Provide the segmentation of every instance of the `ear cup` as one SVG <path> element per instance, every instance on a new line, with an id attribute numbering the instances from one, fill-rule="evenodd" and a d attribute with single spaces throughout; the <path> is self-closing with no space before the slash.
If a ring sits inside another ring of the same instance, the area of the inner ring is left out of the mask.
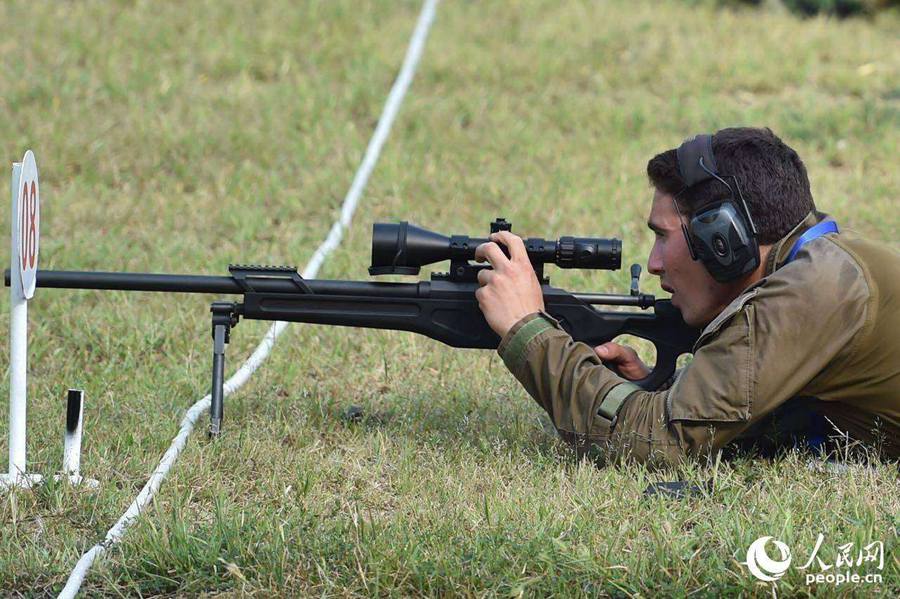
<path id="1" fill-rule="evenodd" d="M 716 281 L 727 282 L 735 280 L 757 268 L 760 262 L 758 243 L 755 237 L 747 227 L 741 213 L 732 201 L 726 201 L 703 209 L 691 218 L 688 234 L 692 257 L 701 261 Z"/>

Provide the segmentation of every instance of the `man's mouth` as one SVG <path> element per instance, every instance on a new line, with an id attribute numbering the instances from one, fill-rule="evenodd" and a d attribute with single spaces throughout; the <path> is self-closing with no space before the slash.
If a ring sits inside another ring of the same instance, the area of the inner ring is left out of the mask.
<path id="1" fill-rule="evenodd" d="M 661 284 L 661 288 L 668 293 L 672 294 L 674 293 L 674 289 L 671 287 L 665 284 Z"/>

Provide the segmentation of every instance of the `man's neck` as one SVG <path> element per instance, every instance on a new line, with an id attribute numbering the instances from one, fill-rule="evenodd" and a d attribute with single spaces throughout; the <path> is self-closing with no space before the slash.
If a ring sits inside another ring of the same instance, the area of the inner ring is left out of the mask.
<path id="1" fill-rule="evenodd" d="M 752 272 L 739 279 L 728 284 L 730 286 L 729 295 L 730 297 L 726 305 L 742 294 L 747 289 L 755 284 L 765 276 L 766 272 L 766 263 L 773 246 L 771 245 L 759 245 L 760 257 L 760 263 Z"/>
<path id="2" fill-rule="evenodd" d="M 743 288 L 746 289 L 760 280 L 765 276 L 766 270 L 766 266 L 770 252 L 772 251 L 773 245 L 760 245 L 759 248 L 760 258 L 760 262 L 756 269 L 751 273 L 750 273 L 747 281 Z"/>

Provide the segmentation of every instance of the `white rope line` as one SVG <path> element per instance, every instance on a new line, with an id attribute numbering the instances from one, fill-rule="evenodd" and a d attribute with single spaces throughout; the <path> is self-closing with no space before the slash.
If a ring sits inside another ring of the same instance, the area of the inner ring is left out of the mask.
<path id="1" fill-rule="evenodd" d="M 425 0 L 399 74 L 392 87 L 375 131 L 367 147 L 363 160 L 343 201 L 340 219 L 332 227 L 326 239 L 318 248 L 302 273 L 303 278 L 314 278 L 327 256 L 337 247 L 351 221 L 361 195 L 373 170 L 412 79 L 433 21 L 439 0 Z M 122 538 L 126 530 L 150 502 L 184 447 L 197 421 L 210 408 L 211 396 L 207 394 L 188 409 L 181 422 L 180 430 L 146 484 L 127 510 L 107 533 L 105 539 L 94 546 L 79 559 L 59 597 L 72 598 L 77 594 L 94 560 Z M 238 371 L 224 383 L 224 397 L 228 396 L 241 387 L 268 356 L 276 340 L 287 327 L 287 323 L 279 321 L 273 324 L 255 350 Z"/>

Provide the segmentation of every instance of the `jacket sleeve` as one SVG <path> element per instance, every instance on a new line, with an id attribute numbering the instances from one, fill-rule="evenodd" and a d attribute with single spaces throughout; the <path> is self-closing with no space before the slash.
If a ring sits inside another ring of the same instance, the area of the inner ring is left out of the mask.
<path id="1" fill-rule="evenodd" d="M 549 316 L 536 314 L 523 318 L 504 338 L 498 350 L 509 370 L 550 416 L 561 435 L 581 453 L 587 452 L 605 461 L 631 460 L 671 464 L 687 459 L 706 458 L 803 389 L 827 366 L 838 364 L 853 345 L 866 322 L 868 289 L 860 273 L 843 273 L 838 290 L 831 281 L 811 281 L 793 264 L 737 299 L 705 329 L 692 360 L 668 390 L 650 392 L 641 390 L 604 367 L 591 347 L 575 341 Z"/>

